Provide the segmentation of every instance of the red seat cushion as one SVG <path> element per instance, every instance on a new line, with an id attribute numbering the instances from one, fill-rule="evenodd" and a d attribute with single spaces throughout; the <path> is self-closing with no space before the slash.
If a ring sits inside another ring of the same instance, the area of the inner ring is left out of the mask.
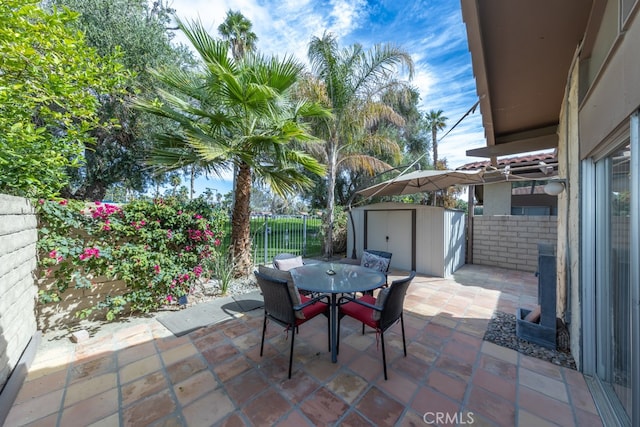
<path id="1" fill-rule="evenodd" d="M 328 310 L 328 305 L 324 303 L 320 302 L 315 303 L 310 305 L 302 309 L 302 311 L 304 314 L 304 319 L 296 318 L 296 325 L 299 325 Z M 307 296 L 301 295 L 301 301 L 303 304 L 311 299 Z"/>
<path id="2" fill-rule="evenodd" d="M 379 326 L 379 321 L 373 319 L 373 314 L 374 310 L 354 302 L 350 302 L 340 306 L 340 309 L 342 313 L 351 317 L 377 330 Z M 376 301 L 375 297 L 369 295 L 365 295 L 358 299 L 359 300 L 374 305 Z"/>

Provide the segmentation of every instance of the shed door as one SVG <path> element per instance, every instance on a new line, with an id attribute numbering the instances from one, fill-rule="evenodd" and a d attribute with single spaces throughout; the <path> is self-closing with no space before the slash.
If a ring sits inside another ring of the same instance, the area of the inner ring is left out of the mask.
<path id="1" fill-rule="evenodd" d="M 391 252 L 393 254 L 391 260 L 391 268 L 395 268 L 405 270 L 411 270 L 415 268 L 415 255 L 414 251 L 415 245 L 415 210 L 397 210 L 383 211 L 371 210 L 365 212 L 365 222 L 366 232 L 365 249 L 380 250 Z"/>

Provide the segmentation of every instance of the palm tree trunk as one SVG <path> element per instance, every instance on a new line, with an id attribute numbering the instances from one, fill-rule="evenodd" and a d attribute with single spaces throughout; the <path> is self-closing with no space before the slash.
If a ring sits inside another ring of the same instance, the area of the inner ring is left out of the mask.
<path id="1" fill-rule="evenodd" d="M 250 243 L 250 203 L 251 181 L 251 169 L 246 163 L 242 163 L 238 168 L 236 183 L 234 190 L 235 196 L 235 203 L 233 207 L 231 245 L 232 255 L 235 259 L 235 277 L 241 277 L 249 274 L 252 266 L 251 260 Z"/>
<path id="2" fill-rule="evenodd" d="M 433 156 L 433 163 L 434 169 L 438 169 L 437 165 L 438 159 L 437 135 L 437 130 L 433 129 L 432 130 L 432 136 Z"/>
<path id="3" fill-rule="evenodd" d="M 327 205 L 326 214 L 324 220 L 325 233 L 324 250 L 324 255 L 328 260 L 333 254 L 333 233 L 334 219 L 335 197 L 336 170 L 337 166 L 337 151 L 336 147 L 333 143 L 328 151 L 327 178 Z"/>
<path id="4" fill-rule="evenodd" d="M 192 201 L 195 190 L 194 191 L 195 177 L 195 168 L 196 166 L 192 164 L 191 166 L 190 175 L 190 192 L 189 199 Z"/>
<path id="5" fill-rule="evenodd" d="M 433 128 L 432 126 L 432 138 L 433 154 L 434 170 L 438 169 L 437 163 L 438 159 L 437 140 L 437 131 L 434 126 Z M 431 205 L 436 206 L 437 191 L 434 191 Z"/>

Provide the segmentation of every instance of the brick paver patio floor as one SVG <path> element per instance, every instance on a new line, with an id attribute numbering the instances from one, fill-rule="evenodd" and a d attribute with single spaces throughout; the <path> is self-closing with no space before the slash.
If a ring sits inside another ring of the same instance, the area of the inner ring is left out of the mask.
<path id="1" fill-rule="evenodd" d="M 458 425 L 491 426 L 597 426 L 602 424 L 584 379 L 580 373 L 481 340 L 494 310 L 514 313 L 517 307 L 531 308 L 536 302 L 537 281 L 533 274 L 467 264 L 450 279 L 417 276 L 409 289 L 405 304 L 405 322 L 408 357 L 403 357 L 399 324 L 386 334 L 389 380 L 384 381 L 378 336 L 370 330 L 362 336 L 360 324 L 346 317 L 342 322 L 339 362 L 333 364 L 327 351 L 326 320 L 323 315 L 302 325 L 295 343 L 292 379 L 287 380 L 289 334 L 275 323 L 270 323 L 263 357 L 259 356 L 262 308 L 177 338 L 155 320 L 133 326 L 124 325 L 113 333 L 72 346 L 49 347 L 39 351 L 5 424 L 9 426 L 266 426 L 370 425 L 383 426 Z"/>

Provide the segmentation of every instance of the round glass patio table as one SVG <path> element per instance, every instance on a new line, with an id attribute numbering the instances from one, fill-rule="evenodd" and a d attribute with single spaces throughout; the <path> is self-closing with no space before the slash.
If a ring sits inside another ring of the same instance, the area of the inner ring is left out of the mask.
<path id="1" fill-rule="evenodd" d="M 294 282 L 300 290 L 330 294 L 331 353 L 332 362 L 337 362 L 337 355 L 338 299 L 338 294 L 369 291 L 377 288 L 385 283 L 385 275 L 378 271 L 357 265 L 328 262 L 313 263 L 294 268 L 290 270 Z"/>

